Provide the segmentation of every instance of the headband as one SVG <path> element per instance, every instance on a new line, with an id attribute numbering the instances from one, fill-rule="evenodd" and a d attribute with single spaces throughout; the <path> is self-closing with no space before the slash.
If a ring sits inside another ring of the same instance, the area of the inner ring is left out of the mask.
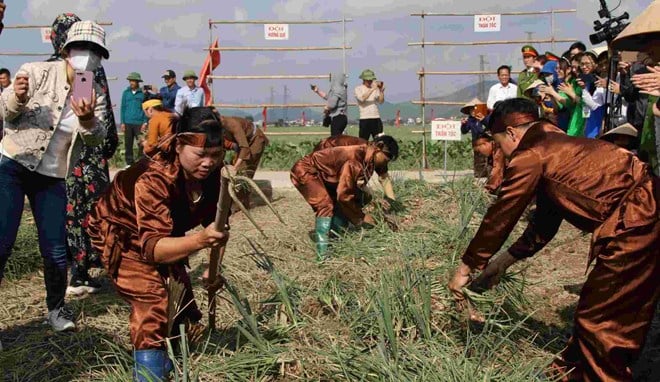
<path id="1" fill-rule="evenodd" d="M 177 134 L 177 142 L 183 145 L 188 145 L 201 148 L 210 147 L 222 146 L 223 142 L 220 140 L 217 144 L 212 139 L 211 141 L 206 133 L 191 133 L 187 132 Z"/>
<path id="2" fill-rule="evenodd" d="M 148 108 L 158 106 L 162 106 L 163 104 L 161 100 L 159 99 L 150 99 L 152 100 L 148 100 L 142 103 L 142 106 L 143 110 L 147 110 Z"/>
<path id="3" fill-rule="evenodd" d="M 492 119 L 489 128 L 491 134 L 501 133 L 505 132 L 508 126 L 517 127 L 528 123 L 538 121 L 538 116 L 534 114 L 530 113 L 513 112 L 496 119 Z"/>

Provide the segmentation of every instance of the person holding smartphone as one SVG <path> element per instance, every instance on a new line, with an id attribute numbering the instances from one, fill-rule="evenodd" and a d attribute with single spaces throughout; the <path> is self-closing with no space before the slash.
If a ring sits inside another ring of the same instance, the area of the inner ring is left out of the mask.
<path id="1" fill-rule="evenodd" d="M 326 93 L 318 89 L 317 85 L 310 85 L 313 92 L 315 93 L 327 101 L 327 103 L 324 108 L 324 114 L 330 119 L 331 137 L 342 135 L 347 125 L 347 98 L 348 100 L 346 77 L 344 73 L 338 73 L 331 76 L 331 83 L 330 90 Z"/>
<path id="2" fill-rule="evenodd" d="M 106 134 L 104 119 L 107 103 L 103 92 L 96 84 L 87 97 L 73 97 L 75 71 L 89 71 L 99 67 L 102 58 L 108 59 L 109 53 L 105 43 L 105 30 L 93 21 L 81 21 L 73 24 L 68 33 L 68 38 L 62 49 L 63 61 L 26 63 L 18 70 L 12 87 L 3 92 L 0 113 L 7 127 L 0 149 L 0 279 L 16 238 L 23 210 L 25 196 L 29 199 L 37 228 L 40 251 L 44 262 L 44 279 L 46 287 L 47 319 L 54 331 L 74 330 L 73 315 L 64 305 L 67 282 L 66 216 L 67 208 L 65 179 L 80 156 L 84 146 L 93 146 L 101 144 Z"/>
<path id="3" fill-rule="evenodd" d="M 359 137 L 366 140 L 372 138 L 376 138 L 379 134 L 383 133 L 383 125 L 379 113 L 378 104 L 384 103 L 384 95 L 385 87 L 383 81 L 378 81 L 372 69 L 365 69 L 358 77 L 364 82 L 355 89 L 355 95 L 358 105 L 360 117 L 359 124 Z"/>

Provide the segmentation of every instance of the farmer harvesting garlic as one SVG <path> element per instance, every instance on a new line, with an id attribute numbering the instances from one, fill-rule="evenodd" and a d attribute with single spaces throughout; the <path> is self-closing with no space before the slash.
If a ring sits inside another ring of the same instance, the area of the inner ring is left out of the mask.
<path id="1" fill-rule="evenodd" d="M 117 175 L 108 191 L 100 199 L 90 219 L 89 234 L 119 294 L 131 305 L 130 328 L 134 350 L 135 368 L 138 380 L 164 380 L 168 372 L 167 367 L 166 341 L 168 325 L 168 279 L 180 282 L 184 286 L 183 309 L 174 322 L 198 322 L 202 316 L 195 303 L 188 275 L 185 268 L 189 255 L 202 249 L 222 245 L 228 238 L 228 233 L 216 231 L 213 225 L 219 193 L 220 169 L 224 155 L 222 126 L 215 112 L 211 108 L 201 107 L 186 110 L 178 121 L 177 132 L 160 142 L 158 152 Z M 201 223 L 206 229 L 190 235 L 185 233 Z"/>
<path id="2" fill-rule="evenodd" d="M 328 249 L 330 232 L 333 225 L 338 227 L 342 225 L 343 215 L 353 224 L 358 226 L 375 224 L 374 218 L 362 211 L 359 196 L 366 186 L 374 171 L 380 174 L 386 169 L 389 162 L 396 159 L 398 155 L 398 145 L 395 139 L 389 136 L 380 136 L 371 145 L 364 145 L 335 147 L 316 151 L 304 157 L 295 164 L 291 171 L 291 180 L 294 185 L 313 209 L 316 215 L 315 235 L 317 256 L 322 259 Z M 334 212 L 338 210 L 341 215 Z"/>
<path id="3" fill-rule="evenodd" d="M 639 353 L 649 327 L 660 292 L 657 282 L 660 277 L 660 220 L 658 215 L 659 179 L 650 175 L 648 167 L 628 151 L 604 141 L 570 137 L 550 123 L 539 121 L 537 107 L 529 100 L 518 98 L 504 101 L 494 111 L 488 125 L 495 141 L 510 159 L 497 201 L 489 208 L 476 235 L 467 249 L 449 287 L 459 301 L 464 298 L 462 288 L 470 282 L 470 274 L 477 270 L 483 271 L 480 277 L 489 286 L 495 284 L 510 265 L 533 255 L 544 247 L 556 234 L 563 218 L 582 230 L 593 233 L 588 261 L 596 263 L 582 290 L 576 311 L 574 332 L 561 356 L 553 362 L 553 369 L 561 373 L 570 372 L 570 380 L 601 381 L 628 381 L 632 379 L 630 368 Z M 489 262 L 491 258 L 501 247 L 530 202 L 535 196 L 537 201 L 536 213 L 523 234 L 506 252 Z"/>

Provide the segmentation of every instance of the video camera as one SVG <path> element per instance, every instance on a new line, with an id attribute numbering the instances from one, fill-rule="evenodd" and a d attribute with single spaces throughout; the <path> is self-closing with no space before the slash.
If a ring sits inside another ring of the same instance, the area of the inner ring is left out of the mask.
<path id="1" fill-rule="evenodd" d="M 604 41 L 610 42 L 630 24 L 623 21 L 629 19 L 629 15 L 626 11 L 620 16 L 616 17 L 612 17 L 610 10 L 608 8 L 605 0 L 600 0 L 601 8 L 598 12 L 599 17 L 608 19 L 604 22 L 598 20 L 594 21 L 594 29 L 596 33 L 592 34 L 589 37 L 590 41 L 594 46 Z"/>

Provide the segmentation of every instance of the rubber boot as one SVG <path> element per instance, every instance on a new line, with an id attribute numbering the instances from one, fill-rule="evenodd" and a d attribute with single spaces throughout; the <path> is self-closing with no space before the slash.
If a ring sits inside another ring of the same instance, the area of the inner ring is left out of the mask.
<path id="1" fill-rule="evenodd" d="M 317 217 L 316 220 L 315 230 L 316 252 L 318 260 L 323 260 L 328 249 L 329 245 L 329 236 L 332 218 L 333 217 Z"/>
<path id="2" fill-rule="evenodd" d="M 134 381 L 141 382 L 160 382 L 165 381 L 171 367 L 167 354 L 164 350 L 152 349 L 145 350 L 134 350 Z"/>
<path id="3" fill-rule="evenodd" d="M 331 231 L 337 236 L 341 235 L 347 229 L 348 225 L 348 220 L 340 213 L 335 213 L 332 218 L 331 223 Z"/>

